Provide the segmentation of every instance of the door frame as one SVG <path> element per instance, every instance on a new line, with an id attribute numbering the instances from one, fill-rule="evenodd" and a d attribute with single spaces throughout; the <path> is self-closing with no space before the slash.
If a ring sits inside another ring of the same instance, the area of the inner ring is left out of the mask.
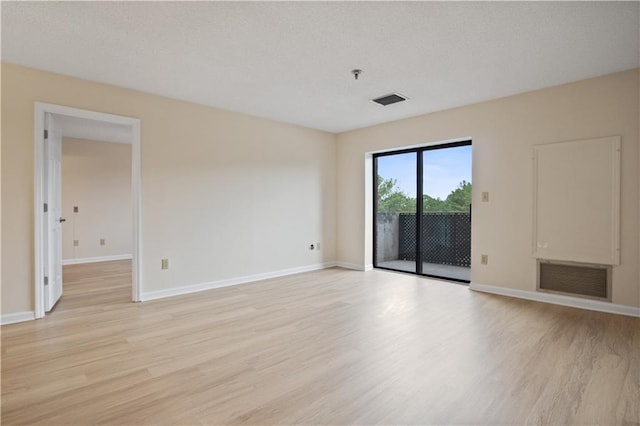
<path id="1" fill-rule="evenodd" d="M 422 202 L 418 202 L 418 196 L 423 193 L 423 153 L 428 151 L 467 146 L 473 146 L 472 138 L 468 137 L 448 141 L 436 142 L 425 145 L 419 145 L 405 148 L 391 149 L 371 153 L 372 165 L 372 192 L 372 264 L 374 268 L 398 272 L 408 273 L 420 276 L 428 277 L 469 284 L 471 280 L 465 280 L 456 278 L 446 277 L 424 273 L 422 269 L 421 252 L 422 241 L 421 240 L 421 235 L 423 208 Z M 382 157 L 409 153 L 416 153 L 416 159 L 416 268 L 416 272 L 405 271 L 379 266 L 377 260 L 377 212 L 378 208 L 377 191 L 377 178 L 378 172 L 377 159 Z"/>
<path id="2" fill-rule="evenodd" d="M 43 256 L 45 274 L 49 277 L 48 286 L 44 285 L 44 305 L 45 313 L 51 311 L 59 300 L 62 293 L 62 225 L 60 221 L 62 217 L 61 193 L 62 153 L 62 133 L 58 126 L 56 115 L 46 114 L 45 120 L 48 136 L 43 146 L 45 157 L 43 164 L 44 171 L 43 190 L 46 194 L 44 201 L 48 204 L 47 214 L 43 216 L 43 238 L 45 242 L 45 248 Z M 50 168 L 53 164 L 53 157 L 57 157 L 58 169 Z"/>
<path id="3" fill-rule="evenodd" d="M 45 275 L 44 242 L 44 222 L 45 218 L 43 210 L 44 200 L 44 187 L 45 183 L 44 166 L 46 159 L 46 152 L 44 148 L 44 135 L 46 114 L 50 113 L 123 125 L 131 126 L 132 166 L 132 173 L 131 177 L 133 225 L 132 254 L 132 302 L 140 302 L 142 277 L 141 260 L 142 249 L 141 238 L 142 229 L 141 196 L 141 124 L 140 119 L 40 102 L 34 102 L 34 109 L 34 308 L 35 318 L 41 318 L 45 316 L 44 305 L 44 279 Z"/>

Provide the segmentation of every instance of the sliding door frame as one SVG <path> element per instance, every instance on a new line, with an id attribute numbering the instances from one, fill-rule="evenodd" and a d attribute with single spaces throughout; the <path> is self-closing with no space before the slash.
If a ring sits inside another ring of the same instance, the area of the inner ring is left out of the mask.
<path id="1" fill-rule="evenodd" d="M 403 272 L 428 277 L 448 280 L 467 284 L 471 281 L 466 280 L 435 275 L 423 273 L 422 264 L 422 240 L 423 202 L 422 203 L 423 193 L 423 152 L 428 151 L 467 146 L 472 146 L 472 139 L 466 139 L 458 141 L 412 148 L 402 149 L 377 153 L 372 154 L 373 171 L 373 264 L 375 268 L 397 272 Z M 386 267 L 378 266 L 377 255 L 377 250 L 378 242 L 377 235 L 378 189 L 377 175 L 378 177 L 378 159 L 382 157 L 408 153 L 416 153 L 416 254 L 416 272 L 406 271 Z"/>

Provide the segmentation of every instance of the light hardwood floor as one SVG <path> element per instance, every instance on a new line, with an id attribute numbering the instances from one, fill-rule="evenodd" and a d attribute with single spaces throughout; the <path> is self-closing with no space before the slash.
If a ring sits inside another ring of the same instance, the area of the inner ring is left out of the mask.
<path id="1" fill-rule="evenodd" d="M 382 271 L 361 272 L 331 269 L 145 303 L 130 303 L 130 263 L 126 261 L 65 267 L 65 294 L 56 309 L 44 319 L 2 327 L 2 424 L 294 424 L 639 424 L 640 319 L 475 293 L 464 286 Z"/>

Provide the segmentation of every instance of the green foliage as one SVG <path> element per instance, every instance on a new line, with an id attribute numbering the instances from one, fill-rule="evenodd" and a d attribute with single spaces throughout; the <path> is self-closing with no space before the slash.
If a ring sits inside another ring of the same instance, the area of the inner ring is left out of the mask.
<path id="1" fill-rule="evenodd" d="M 378 175 L 378 211 L 386 213 L 416 213 L 416 199 L 408 196 L 397 187 L 397 181 L 394 179 L 384 179 Z M 472 187 L 471 183 L 463 180 L 444 200 L 426 195 L 423 196 L 423 208 L 424 212 L 468 212 L 471 201 L 471 191 Z"/>
<path id="2" fill-rule="evenodd" d="M 423 197 L 423 212 L 439 212 L 448 211 L 445 201 L 438 198 L 434 198 L 430 196 L 425 194 Z"/>
<path id="3" fill-rule="evenodd" d="M 447 197 L 444 202 L 446 211 L 453 212 L 465 212 L 469 211 L 469 206 L 471 203 L 471 191 L 472 187 L 471 183 L 463 180 Z"/>
<path id="4" fill-rule="evenodd" d="M 384 179 L 379 175 L 377 176 L 378 184 L 378 211 L 386 213 L 416 213 L 416 199 L 405 194 L 397 187 L 397 181 L 394 179 Z"/>

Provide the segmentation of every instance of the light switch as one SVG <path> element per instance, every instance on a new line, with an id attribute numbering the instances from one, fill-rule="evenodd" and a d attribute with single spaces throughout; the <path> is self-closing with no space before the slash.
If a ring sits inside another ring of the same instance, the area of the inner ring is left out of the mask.
<path id="1" fill-rule="evenodd" d="M 489 200 L 489 192 L 485 192 L 487 191 L 483 192 L 482 193 L 482 199 L 481 197 L 482 202 L 488 202 Z"/>

